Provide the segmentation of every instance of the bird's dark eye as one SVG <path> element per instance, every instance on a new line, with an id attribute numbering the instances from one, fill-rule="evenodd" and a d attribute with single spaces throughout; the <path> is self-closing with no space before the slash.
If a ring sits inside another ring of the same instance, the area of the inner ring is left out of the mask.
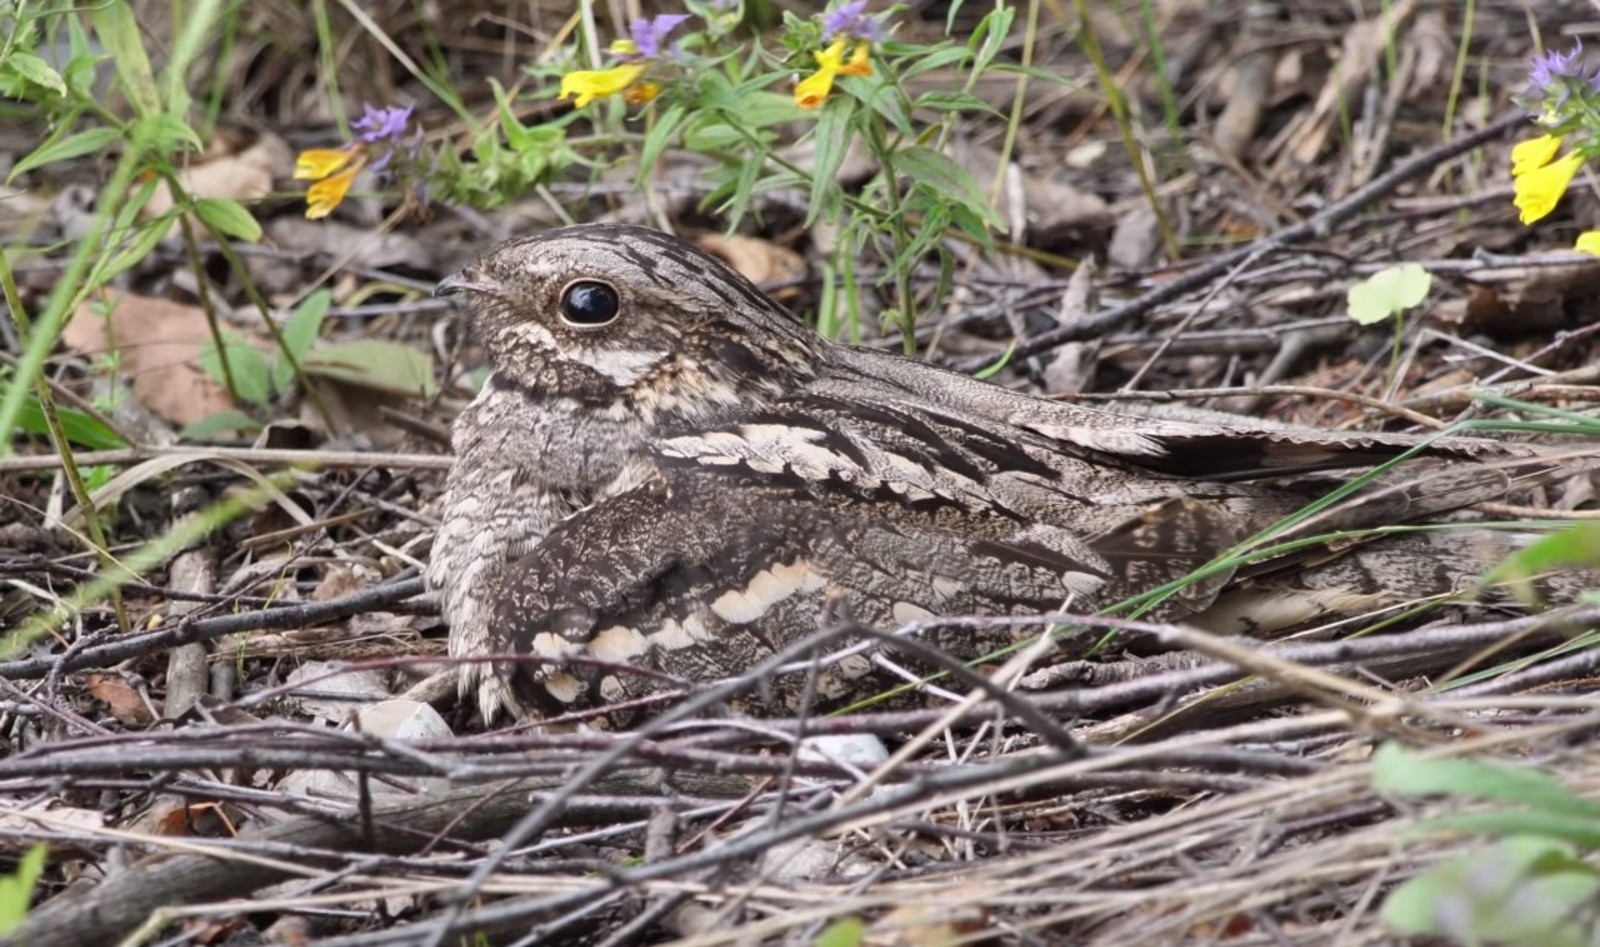
<path id="1" fill-rule="evenodd" d="M 567 285 L 562 291 L 560 306 L 562 318 L 570 324 L 589 327 L 602 326 L 616 320 L 620 310 L 620 301 L 617 291 L 609 284 L 592 280 L 578 280 Z"/>

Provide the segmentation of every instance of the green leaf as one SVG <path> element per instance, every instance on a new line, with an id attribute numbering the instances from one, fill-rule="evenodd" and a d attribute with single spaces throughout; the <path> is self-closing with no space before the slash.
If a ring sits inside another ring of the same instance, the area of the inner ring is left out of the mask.
<path id="1" fill-rule="evenodd" d="M 724 119 L 717 113 L 705 113 L 688 121 L 683 128 L 683 144 L 686 149 L 702 154 L 741 149 L 748 141 L 747 137 L 729 121 Z M 770 133 L 751 133 L 763 141 L 771 140 Z"/>
<path id="2" fill-rule="evenodd" d="M 501 83 L 492 76 L 489 81 L 496 101 L 500 127 L 508 145 L 514 149 L 520 150 L 530 146 L 529 129 L 516 117 L 513 105 L 507 92 Z"/>
<path id="3" fill-rule="evenodd" d="M 323 321 L 331 306 L 332 294 L 324 289 L 315 291 L 302 301 L 284 327 L 282 334 L 284 343 L 295 362 L 303 365 L 317 337 Z M 280 356 L 273 362 L 273 386 L 279 391 L 286 391 L 294 376 L 290 360 Z"/>
<path id="4" fill-rule="evenodd" d="M 7 178 L 8 182 L 24 173 L 49 164 L 103 151 L 122 138 L 122 130 L 112 127 L 97 127 L 66 135 L 64 130 L 72 124 L 65 121 L 62 125 L 62 132 L 48 139 L 35 150 L 16 163 Z"/>
<path id="5" fill-rule="evenodd" d="M 140 118 L 132 125 L 132 138 L 141 147 L 169 154 L 183 150 L 182 145 L 195 152 L 204 151 L 204 146 L 197 134 L 181 117 L 168 113 L 159 113 Z"/>
<path id="6" fill-rule="evenodd" d="M 836 269 L 829 260 L 825 259 L 820 264 L 821 285 L 818 297 L 819 302 L 815 330 L 821 337 L 835 342 L 839 337 L 842 327 L 838 312 L 839 301 L 836 289 L 837 280 Z"/>
<path id="7" fill-rule="evenodd" d="M 717 70 L 709 70 L 700 75 L 696 82 L 696 103 L 699 107 L 697 111 L 718 111 L 736 114 L 740 112 L 743 100 L 741 89 L 734 86 L 727 75 Z"/>
<path id="8" fill-rule="evenodd" d="M 239 410 L 227 410 L 217 412 L 184 427 L 180 433 L 183 439 L 194 442 L 212 441 L 224 433 L 244 432 L 253 432 L 261 429 L 261 424 L 253 418 Z"/>
<path id="9" fill-rule="evenodd" d="M 359 340 L 326 346 L 308 355 L 302 367 L 309 373 L 364 387 L 406 396 L 431 396 L 435 389 L 432 358 L 426 354 L 401 344 L 382 340 Z"/>
<path id="10" fill-rule="evenodd" d="M 808 210 L 804 225 L 808 227 L 820 219 L 831 218 L 843 202 L 843 193 L 836 176 L 846 157 L 852 136 L 849 131 L 850 122 L 856 108 L 856 101 L 848 96 L 830 96 L 820 111 L 813 136 L 816 147 Z"/>
<path id="11" fill-rule="evenodd" d="M 74 95 L 80 99 L 91 97 L 98 77 L 98 65 L 108 59 L 89 38 L 82 18 L 74 16 L 63 18 L 67 21 L 69 46 L 71 56 L 66 65 L 65 78 Z"/>
<path id="12" fill-rule="evenodd" d="M 766 151 L 756 154 L 750 155 L 746 161 L 739 166 L 731 195 L 720 210 L 728 217 L 728 232 L 736 230 L 751 206 L 756 186 L 766 162 Z"/>
<path id="13" fill-rule="evenodd" d="M 89 6 L 89 15 L 100 43 L 113 60 L 121 84 L 140 115 L 148 117 L 160 112 L 161 104 L 157 86 L 135 17 L 127 0 L 109 0 Z"/>
<path id="14" fill-rule="evenodd" d="M 144 223 L 134 230 L 133 235 L 114 255 L 103 259 L 103 263 L 93 274 L 92 285 L 100 286 L 146 259 L 165 236 L 172 222 L 177 215 L 176 211 L 169 211 Z"/>
<path id="15" fill-rule="evenodd" d="M 894 153 L 893 160 L 897 171 L 907 176 L 915 186 L 958 203 L 992 226 L 1002 226 L 1003 222 L 969 172 L 944 154 L 922 146 L 913 146 Z"/>
<path id="16" fill-rule="evenodd" d="M 1600 849 L 1600 822 L 1592 816 L 1580 817 L 1543 810 L 1494 810 L 1446 815 L 1427 819 L 1417 825 L 1417 832 L 1440 833 L 1465 836 L 1479 835 L 1539 837 L 1577 845 L 1589 850 Z"/>
<path id="17" fill-rule="evenodd" d="M 18 927 L 26 917 L 36 882 L 44 869 L 47 851 L 46 846 L 41 843 L 33 846 L 20 858 L 15 872 L 9 875 L 0 876 L 0 936 L 7 935 Z"/>
<path id="18" fill-rule="evenodd" d="M 681 103 L 673 103 L 661 114 L 645 138 L 639 157 L 639 171 L 636 179 L 642 184 L 678 131 L 687 113 L 686 107 Z"/>
<path id="19" fill-rule="evenodd" d="M 69 59 L 64 70 L 64 78 L 73 96 L 78 99 L 87 99 L 93 95 L 93 89 L 97 76 L 99 64 L 108 58 L 102 55 L 79 55 Z M 71 18 L 74 25 L 78 22 L 76 18 Z"/>
<path id="20" fill-rule="evenodd" d="M 867 77 L 843 76 L 838 80 L 838 87 L 848 92 L 848 96 L 860 100 L 879 116 L 903 138 L 909 140 L 916 138 L 920 132 L 931 135 L 937 134 L 937 128 L 922 129 L 913 121 L 910 113 L 903 104 L 903 97 L 883 76 L 876 74 Z"/>
<path id="21" fill-rule="evenodd" d="M 197 199 L 194 209 L 197 215 L 208 227 L 223 234 L 251 243 L 259 241 L 262 234 L 261 226 L 248 209 L 232 198 L 212 197 Z"/>
<path id="22" fill-rule="evenodd" d="M 1347 299 L 1349 316 L 1361 325 L 1375 324 L 1420 304 L 1427 296 L 1432 280 L 1431 274 L 1419 264 L 1407 263 L 1383 269 L 1350 287 Z"/>
<path id="23" fill-rule="evenodd" d="M 959 63 L 971 58 L 971 52 L 966 48 L 959 46 L 946 46 L 930 53 L 917 57 L 899 72 L 899 78 L 903 82 L 917 75 Z"/>
<path id="24" fill-rule="evenodd" d="M 217 34 L 216 26 L 224 0 L 192 0 L 184 5 L 182 15 L 177 22 L 176 36 L 167 48 L 167 61 L 163 68 L 166 110 L 174 114 L 187 114 L 191 105 L 187 82 L 193 64 L 205 47 Z"/>
<path id="25" fill-rule="evenodd" d="M 970 208 L 963 205 L 956 205 L 949 208 L 949 215 L 952 221 L 966 234 L 985 249 L 993 250 L 993 234 L 985 223 L 985 219 L 973 213 Z"/>
<path id="26" fill-rule="evenodd" d="M 1005 115 L 974 95 L 958 91 L 934 90 L 918 96 L 912 103 L 912 108 L 966 115 L 986 114 L 1005 121 Z"/>
<path id="27" fill-rule="evenodd" d="M 1600 523 L 1590 521 L 1579 523 L 1541 537 L 1515 553 L 1495 567 L 1483 580 L 1484 585 L 1510 583 L 1524 601 L 1534 601 L 1537 597 L 1531 581 L 1534 577 L 1571 566 L 1600 568 Z"/>
<path id="28" fill-rule="evenodd" d="M 835 920 L 819 933 L 813 947 L 859 947 L 865 940 L 865 924 L 860 917 L 850 916 Z"/>
<path id="29" fill-rule="evenodd" d="M 994 362 L 974 372 L 973 377 L 979 380 L 986 380 L 1002 370 L 1010 362 L 1018 341 L 1014 339 L 1009 343 L 1005 352 Z"/>
<path id="30" fill-rule="evenodd" d="M 43 59 L 33 54 L 14 50 L 4 64 L 28 81 L 64 96 L 67 92 L 67 87 L 60 74 Z"/>
<path id="31" fill-rule="evenodd" d="M 1448 860 L 1407 881 L 1387 897 L 1382 912 L 1384 924 L 1409 935 L 1438 937 L 1461 944 L 1494 943 L 1517 947 L 1587 947 L 1593 943 L 1577 918 L 1585 917 L 1600 888 L 1591 868 L 1574 859 L 1570 848 L 1541 839 L 1515 838 Z"/>
<path id="32" fill-rule="evenodd" d="M 57 406 L 56 413 L 64 433 L 70 443 L 96 450 L 110 450 L 126 446 L 126 442 L 114 431 L 94 416 L 78 410 Z M 43 437 L 49 437 L 49 429 L 43 409 L 36 398 L 29 397 L 23 404 L 17 423 L 22 430 Z"/>
<path id="33" fill-rule="evenodd" d="M 1424 757 L 1397 743 L 1386 743 L 1372 756 L 1373 784 L 1380 792 L 1404 796 L 1438 795 L 1509 802 L 1587 818 L 1600 819 L 1600 803 L 1583 800 L 1551 777 L 1530 768 L 1483 763 L 1461 759 Z"/>
<path id="34" fill-rule="evenodd" d="M 733 112 L 746 128 L 756 129 L 805 120 L 808 111 L 796 105 L 792 94 L 782 94 L 760 89 L 746 89 L 739 93 L 740 106 Z"/>
<path id="35" fill-rule="evenodd" d="M 974 54 L 973 73 L 980 74 L 985 72 L 1010 38 L 1010 28 L 1016 12 L 1013 7 L 998 6 L 981 19 L 969 40 L 968 47 Z"/>
<path id="36" fill-rule="evenodd" d="M 223 335 L 223 349 L 234 384 L 234 394 L 250 404 L 265 406 L 271 401 L 271 378 L 266 358 L 261 351 L 230 332 Z M 214 340 L 205 344 L 201 354 L 201 366 L 217 383 L 226 385 L 228 376 L 224 372 L 221 357 Z"/>

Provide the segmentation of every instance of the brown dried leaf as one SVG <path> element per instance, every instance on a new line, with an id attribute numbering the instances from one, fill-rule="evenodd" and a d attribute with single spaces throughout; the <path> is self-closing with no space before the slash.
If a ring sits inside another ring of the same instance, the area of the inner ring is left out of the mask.
<path id="1" fill-rule="evenodd" d="M 325 601 L 360 591 L 364 584 L 362 577 L 351 567 L 336 564 L 329 567 L 323 578 L 309 596 L 311 601 Z"/>
<path id="2" fill-rule="evenodd" d="M 64 343 L 71 349 L 92 358 L 110 353 L 114 345 L 120 356 L 119 367 L 122 377 L 130 383 L 135 397 L 154 413 L 175 424 L 186 425 L 235 407 L 226 390 L 208 376 L 200 366 L 201 349 L 211 339 L 204 313 L 198 308 L 163 299 L 129 293 L 107 292 L 103 304 L 92 301 L 80 305 L 61 334 Z M 100 313 L 102 304 L 109 308 L 108 316 Z"/>
<path id="3" fill-rule="evenodd" d="M 86 679 L 88 692 L 96 700 L 104 704 L 111 715 L 121 722 L 130 726 L 142 726 L 154 722 L 154 715 L 144 698 L 120 676 L 105 674 L 89 674 Z"/>
<path id="4" fill-rule="evenodd" d="M 280 249 L 327 255 L 351 266 L 384 269 L 398 267 L 420 270 L 436 269 L 436 254 L 430 245 L 409 234 L 390 232 L 375 232 L 370 228 L 358 227 L 334 220 L 309 220 L 299 215 L 274 218 L 264 227 L 267 238 Z M 299 267 L 294 267 L 289 272 L 299 276 Z"/>
<path id="5" fill-rule="evenodd" d="M 156 835 L 172 837 L 230 837 L 237 834 L 237 830 L 219 803 L 196 803 L 179 806 L 157 816 L 154 821 Z"/>
<path id="6" fill-rule="evenodd" d="M 286 144 L 275 135 L 241 130 L 223 130 L 213 139 L 206 153 L 179 171 L 178 178 L 185 192 L 192 198 L 230 198 L 242 201 L 256 200 L 272 193 L 274 177 L 287 177 L 293 170 L 293 156 Z M 173 208 L 174 201 L 165 182 L 160 182 L 142 212 L 144 220 L 155 217 Z"/>
<path id="7" fill-rule="evenodd" d="M 1300 113 L 1280 134 L 1276 143 L 1283 147 L 1272 170 L 1277 180 L 1288 180 L 1313 164 L 1324 148 L 1348 103 L 1359 100 L 1361 87 L 1373 78 L 1383 60 L 1388 41 L 1406 25 L 1418 6 L 1416 0 L 1400 0 L 1381 15 L 1355 24 L 1344 31 L 1338 66 L 1330 71 L 1313 107 Z"/>
<path id="8" fill-rule="evenodd" d="M 106 826 L 108 815 L 102 811 L 67 806 L 51 801 L 39 801 L 0 814 L 0 831 L 7 833 L 9 845 L 21 840 L 32 841 L 51 837 L 53 844 L 63 833 L 78 834 L 88 839 Z"/>
<path id="9" fill-rule="evenodd" d="M 929 903 L 917 903 L 899 906 L 871 924 L 865 942 L 884 947 L 940 947 L 944 945 L 971 942 L 975 936 L 991 928 L 986 908 L 976 904 L 948 905 Z"/>
<path id="10" fill-rule="evenodd" d="M 1600 291 L 1600 261 L 1587 259 L 1569 265 L 1523 268 L 1519 267 L 1487 268 L 1466 275 L 1475 280 L 1464 307 L 1458 305 L 1446 307 L 1434 315 L 1439 321 L 1501 337 L 1523 337 L 1556 331 L 1585 322 Z"/>
<path id="11" fill-rule="evenodd" d="M 1031 244 L 1048 246 L 1085 233 L 1109 229 L 1114 219 L 1110 207 L 1099 195 L 1076 187 L 1066 176 L 1030 171 L 1015 177 Z M 952 157 L 965 168 L 982 187 L 987 189 L 999 174 L 1000 153 L 992 147 L 958 138 L 951 148 Z"/>
<path id="12" fill-rule="evenodd" d="M 1227 90 L 1224 106 L 1215 123 L 1213 130 L 1213 142 L 1218 152 L 1236 160 L 1242 157 L 1254 139 L 1271 96 L 1273 85 L 1272 77 L 1273 65 L 1272 57 L 1265 51 L 1258 51 L 1241 58 L 1230 71 L 1226 82 Z"/>
<path id="13" fill-rule="evenodd" d="M 793 250 L 762 239 L 740 235 L 724 236 L 716 234 L 703 234 L 695 239 L 700 248 L 725 262 L 757 285 L 788 282 L 802 278 L 805 273 L 804 259 Z M 780 299 L 783 293 L 775 293 Z"/>
<path id="14" fill-rule="evenodd" d="M 1408 100 L 1413 101 L 1423 93 L 1447 89 L 1454 71 L 1454 53 L 1456 42 L 1441 10 L 1427 10 L 1419 13 L 1406 41 L 1416 48 L 1418 56 L 1413 84 L 1407 93 Z"/>

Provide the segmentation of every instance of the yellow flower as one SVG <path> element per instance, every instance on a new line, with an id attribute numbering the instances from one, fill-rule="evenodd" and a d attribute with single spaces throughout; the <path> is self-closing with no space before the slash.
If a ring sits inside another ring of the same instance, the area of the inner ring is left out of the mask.
<path id="1" fill-rule="evenodd" d="M 1511 174 L 1515 177 L 1548 164 L 1558 151 L 1562 143 L 1562 137 L 1550 135 L 1542 135 L 1536 138 L 1518 143 L 1513 149 L 1511 154 L 1513 165 Z"/>
<path id="2" fill-rule="evenodd" d="M 358 174 L 367 163 L 363 143 L 356 142 L 342 149 L 310 149 L 300 152 L 296 160 L 294 179 L 316 181 L 307 189 L 307 219 L 320 219 L 329 215 L 345 198 Z"/>
<path id="3" fill-rule="evenodd" d="M 1524 171 L 1515 177 L 1514 185 L 1515 197 L 1514 204 L 1519 208 L 1521 224 L 1528 225 L 1546 216 L 1554 209 L 1584 160 L 1582 152 L 1571 152 L 1566 155 L 1541 167 L 1525 167 Z"/>
<path id="4" fill-rule="evenodd" d="M 562 78 L 559 95 L 561 99 L 576 97 L 576 107 L 585 107 L 596 98 L 605 97 L 622 92 L 644 72 L 645 66 L 636 62 L 598 71 L 586 70 L 572 72 Z"/>
<path id="5" fill-rule="evenodd" d="M 839 75 L 866 76 L 872 73 L 869 57 L 869 43 L 859 42 L 852 51 L 848 63 L 843 59 L 848 41 L 842 36 L 825 49 L 813 52 L 817 65 L 817 71 L 797 84 L 795 91 L 795 103 L 802 108 L 819 108 L 826 99 Z"/>
<path id="6" fill-rule="evenodd" d="M 655 99 L 660 94 L 661 88 L 656 82 L 647 81 L 636 81 L 625 88 L 622 94 L 624 99 L 629 105 L 637 107 L 647 104 Z"/>
<path id="7" fill-rule="evenodd" d="M 357 165 L 318 181 L 307 190 L 306 197 L 307 205 L 306 218 L 311 219 L 320 219 L 327 216 L 346 196 L 361 168 Z"/>
<path id="8" fill-rule="evenodd" d="M 1596 255 L 1600 255 L 1600 231 L 1587 231 L 1579 235 L 1575 244 L 1575 251 Z"/>
<path id="9" fill-rule="evenodd" d="M 327 177 L 342 169 L 355 159 L 361 150 L 358 143 L 341 149 L 308 149 L 299 153 L 297 157 L 293 177 L 300 180 L 319 180 Z"/>
<path id="10" fill-rule="evenodd" d="M 854 49 L 849 60 L 841 66 L 839 71 L 841 75 L 858 76 L 868 76 L 872 74 L 872 70 L 869 58 L 869 43 L 861 42 Z"/>

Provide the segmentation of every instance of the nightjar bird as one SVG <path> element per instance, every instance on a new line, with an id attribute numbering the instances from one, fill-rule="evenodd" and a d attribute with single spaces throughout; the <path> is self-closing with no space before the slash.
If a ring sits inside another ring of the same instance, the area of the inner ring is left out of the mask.
<path id="1" fill-rule="evenodd" d="M 427 576 L 449 626 L 452 656 L 527 655 L 541 660 L 463 664 L 463 692 L 475 692 L 485 718 L 612 706 L 672 685 L 732 678 L 836 616 L 886 630 L 929 616 L 1089 611 L 1181 577 L 1326 492 L 1349 470 L 1391 459 L 1417 442 L 1402 435 L 1346 435 L 1152 419 L 1051 402 L 900 357 L 826 341 L 725 264 L 670 236 L 636 226 L 595 224 L 548 231 L 506 243 L 440 284 L 436 294 L 462 296 L 494 371 L 452 428 L 455 454 Z M 1463 544 L 1413 536 L 1263 562 L 1189 585 L 1165 604 L 1163 613 L 1231 634 L 1381 606 L 1422 591 L 1446 591 L 1482 565 Z M 1370 487 L 1320 517 L 1313 532 L 1426 518 L 1503 493 L 1516 475 L 1447 459 L 1504 452 L 1478 441 L 1437 447 L 1433 474 Z M 882 685 L 868 655 L 859 653 L 817 669 L 811 694 L 823 704 L 860 696 Z M 968 632 L 942 631 L 930 643 L 965 659 L 988 653 L 998 642 Z M 779 682 L 749 692 L 752 712 L 793 710 L 799 684 Z"/>

